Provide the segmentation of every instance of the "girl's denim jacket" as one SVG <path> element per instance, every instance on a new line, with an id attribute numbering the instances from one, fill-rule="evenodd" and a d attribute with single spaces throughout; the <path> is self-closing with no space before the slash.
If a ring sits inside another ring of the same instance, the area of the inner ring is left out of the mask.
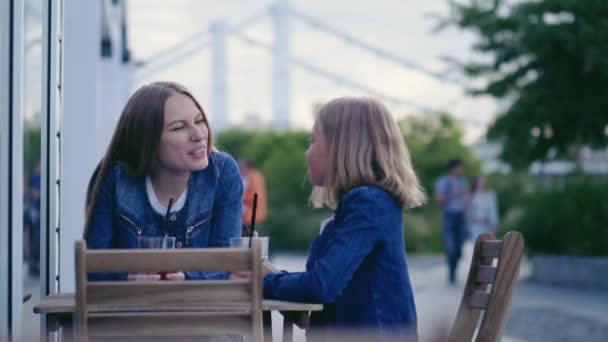
<path id="1" fill-rule="evenodd" d="M 104 180 L 97 202 L 89 229 L 87 240 L 87 245 L 89 249 L 137 248 L 139 236 L 162 236 L 166 234 L 176 237 L 176 248 L 228 247 L 230 238 L 241 235 L 242 219 L 242 200 L 243 188 L 238 166 L 232 157 L 222 152 L 212 152 L 209 157 L 209 166 L 203 170 L 192 173 L 188 182 L 186 203 L 182 209 L 166 218 L 153 210 L 147 196 L 144 177 L 134 178 L 129 176 L 121 164 L 117 163 L 111 165 Z M 224 279 L 228 277 L 228 272 L 185 272 L 186 279 Z M 114 273 L 110 274 L 89 274 L 89 280 L 126 279 L 127 273 Z"/>
<path id="2" fill-rule="evenodd" d="M 368 328 L 367 332 L 375 335 L 396 337 L 400 340 L 416 336 L 416 310 L 407 268 L 403 229 L 403 212 L 397 201 L 386 191 L 378 187 L 366 185 L 354 188 L 343 195 L 334 214 L 334 219 L 328 223 L 312 244 L 306 266 L 306 271 L 297 273 L 271 273 L 264 277 L 264 296 L 268 298 L 325 304 L 323 311 L 311 313 L 311 325 L 318 327 L 355 329 Z"/>

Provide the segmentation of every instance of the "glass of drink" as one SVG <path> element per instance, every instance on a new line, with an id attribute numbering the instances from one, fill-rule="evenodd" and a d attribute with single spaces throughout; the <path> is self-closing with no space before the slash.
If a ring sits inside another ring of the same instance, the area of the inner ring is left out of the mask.
<path id="1" fill-rule="evenodd" d="M 138 238 L 138 247 L 144 249 L 148 249 L 152 248 L 156 249 L 160 249 L 162 245 L 163 239 L 163 237 L 142 236 Z"/>
<path id="2" fill-rule="evenodd" d="M 155 237 L 143 236 L 138 238 L 138 244 L 139 248 L 148 249 L 171 249 L 175 248 L 176 238 L 167 236 L 163 237 Z M 159 272 L 160 277 L 161 275 L 161 280 L 167 280 L 166 276 L 168 272 Z"/>
<path id="3" fill-rule="evenodd" d="M 230 240 L 230 246 L 233 248 L 249 248 L 250 246 L 249 242 L 250 238 L 248 237 L 232 237 Z M 261 258 L 263 262 L 267 259 L 268 255 L 269 237 L 253 237 L 253 239 L 257 239 L 261 240 L 262 244 L 261 253 Z"/>

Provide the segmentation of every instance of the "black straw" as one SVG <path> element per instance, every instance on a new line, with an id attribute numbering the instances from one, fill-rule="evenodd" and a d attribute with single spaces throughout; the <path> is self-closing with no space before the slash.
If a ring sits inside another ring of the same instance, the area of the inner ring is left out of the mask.
<path id="1" fill-rule="evenodd" d="M 164 229 L 165 236 L 168 236 L 167 221 L 170 214 L 170 211 L 173 204 L 173 198 L 170 198 L 167 209 L 164 219 Z"/>
<path id="2" fill-rule="evenodd" d="M 257 207 L 257 202 L 258 194 L 256 193 L 254 193 L 253 207 L 251 223 L 250 236 L 249 244 L 249 248 L 251 248 L 251 243 L 253 236 L 255 227 L 255 223 Z"/>

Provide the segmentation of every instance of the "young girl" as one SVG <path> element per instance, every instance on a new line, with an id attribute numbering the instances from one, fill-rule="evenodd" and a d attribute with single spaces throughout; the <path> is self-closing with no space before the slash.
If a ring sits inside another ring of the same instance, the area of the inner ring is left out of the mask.
<path id="1" fill-rule="evenodd" d="M 376 100 L 365 98 L 338 98 L 323 106 L 320 110 L 306 155 L 309 180 L 315 187 L 311 198 L 316 206 L 325 205 L 335 209 L 333 217 L 322 225 L 320 233 L 312 244 L 304 273 L 268 273 L 264 278 L 264 296 L 268 298 L 324 304 L 324 311 L 311 313 L 311 331 L 334 332 L 356 328 L 359 337 L 369 334 L 400 339 L 416 337 L 416 310 L 407 268 L 403 231 L 403 209 L 420 205 L 425 200 L 401 133 L 387 108 Z"/>
<path id="2" fill-rule="evenodd" d="M 87 210 L 84 237 L 89 249 L 126 248 L 137 248 L 139 238 L 149 236 L 172 236 L 176 238 L 175 248 L 202 247 L 228 247 L 230 237 L 240 236 L 242 208 L 241 199 L 243 191 L 238 167 L 235 161 L 227 154 L 215 151 L 206 115 L 199 103 L 186 88 L 176 83 L 158 82 L 140 88 L 131 96 L 122 113 L 107 151 L 91 178 L 87 195 Z M 227 272 L 177 272 L 167 276 L 173 279 L 178 278 L 219 279 L 229 277 Z M 90 279 L 125 279 L 127 274 L 91 274 Z M 134 276 L 147 278 L 145 274 Z M 151 275 L 155 280 L 159 275 Z"/>

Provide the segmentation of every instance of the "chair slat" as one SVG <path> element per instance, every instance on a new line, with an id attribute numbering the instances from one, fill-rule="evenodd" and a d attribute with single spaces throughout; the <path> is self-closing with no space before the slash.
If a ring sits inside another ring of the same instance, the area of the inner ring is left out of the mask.
<path id="1" fill-rule="evenodd" d="M 481 310 L 478 308 L 471 306 L 468 295 L 473 291 L 483 291 L 487 288 L 487 284 L 476 283 L 474 276 L 479 265 L 487 265 L 491 263 L 491 259 L 487 258 L 481 257 L 481 243 L 487 240 L 496 240 L 495 236 L 491 233 L 483 233 L 478 236 L 476 240 L 465 289 L 465 295 L 461 298 L 461 302 L 448 341 L 450 342 L 471 341 L 475 331 Z"/>
<path id="2" fill-rule="evenodd" d="M 128 307 L 138 307 L 143 308 L 147 306 L 170 305 L 191 308 L 207 304 L 239 302 L 246 303 L 251 301 L 251 281 L 205 280 L 200 281 L 190 280 L 188 281 L 165 281 L 135 282 L 123 281 L 101 282 L 90 282 L 87 287 L 87 300 L 89 305 L 94 306 L 99 304 L 109 307 L 115 307 L 116 311 L 132 310 Z"/>
<path id="3" fill-rule="evenodd" d="M 492 233 L 484 233 L 478 236 L 475 246 L 468 279 L 457 315 L 449 338 L 449 342 L 471 341 L 478 326 L 480 313 L 484 310 L 484 315 L 475 340 L 479 342 L 497 342 L 501 340 L 506 323 L 514 292 L 518 279 L 519 267 L 523 253 L 524 243 L 522 235 L 517 232 L 508 232 L 501 241 L 496 239 Z M 489 286 L 492 286 L 489 293 L 485 291 Z M 492 266 L 496 261 L 496 267 Z"/>
<path id="4" fill-rule="evenodd" d="M 251 249 L 217 248 L 155 250 L 129 249 L 87 250 L 83 241 L 77 242 L 76 255 L 78 275 L 77 298 L 82 299 L 76 304 L 80 309 L 78 317 L 77 334 L 85 342 L 88 336 L 115 337 L 129 337 L 164 336 L 170 339 L 219 334 L 236 334 L 249 336 L 252 342 L 263 341 L 261 299 L 261 242 L 254 238 Z M 233 271 L 247 270 L 252 271 L 252 280 L 237 280 L 139 281 L 88 282 L 87 274 L 101 272 L 126 272 L 131 273 L 185 271 Z"/>
<path id="5" fill-rule="evenodd" d="M 482 241 L 481 242 L 481 257 L 484 257 L 499 258 L 501 253 L 502 247 L 502 241 L 498 240 L 484 240 Z"/>
<path id="6" fill-rule="evenodd" d="M 498 262 L 496 279 L 492 289 L 491 299 L 486 309 L 478 334 L 478 341 L 500 341 L 502 337 L 509 315 L 511 305 L 515 289 L 517 285 L 521 261 L 524 249 L 524 240 L 522 235 L 517 232 L 508 232 L 503 239 L 503 251 L 501 257 Z"/>
<path id="7" fill-rule="evenodd" d="M 144 272 L 201 271 L 230 271 L 251 269 L 251 251 L 247 249 L 214 248 L 214 249 L 150 250 L 143 249 L 133 250 L 135 249 L 91 250 L 87 251 L 86 260 L 86 272 L 129 272 L 133 273 Z"/>
<path id="8" fill-rule="evenodd" d="M 486 309 L 488 305 L 490 298 L 490 294 L 485 292 L 477 291 L 472 291 L 472 292 L 469 298 L 469 305 L 474 308 L 482 309 Z"/>
<path id="9" fill-rule="evenodd" d="M 127 337 L 132 336 L 139 337 L 172 336 L 194 336 L 224 334 L 239 334 L 248 335 L 251 331 L 250 319 L 248 314 L 236 317 L 233 313 L 223 316 L 203 314 L 201 315 L 190 313 L 185 314 L 181 313 L 173 315 L 169 313 L 155 314 L 157 313 L 150 313 L 146 314 L 139 314 L 128 316 L 124 315 L 116 316 L 105 315 L 101 316 L 92 315 L 89 319 L 89 335 L 95 337 Z"/>
<path id="10" fill-rule="evenodd" d="M 475 281 L 481 283 L 493 283 L 496 277 L 496 268 L 491 266 L 479 265 L 477 269 L 476 278 L 475 276 Z"/>

